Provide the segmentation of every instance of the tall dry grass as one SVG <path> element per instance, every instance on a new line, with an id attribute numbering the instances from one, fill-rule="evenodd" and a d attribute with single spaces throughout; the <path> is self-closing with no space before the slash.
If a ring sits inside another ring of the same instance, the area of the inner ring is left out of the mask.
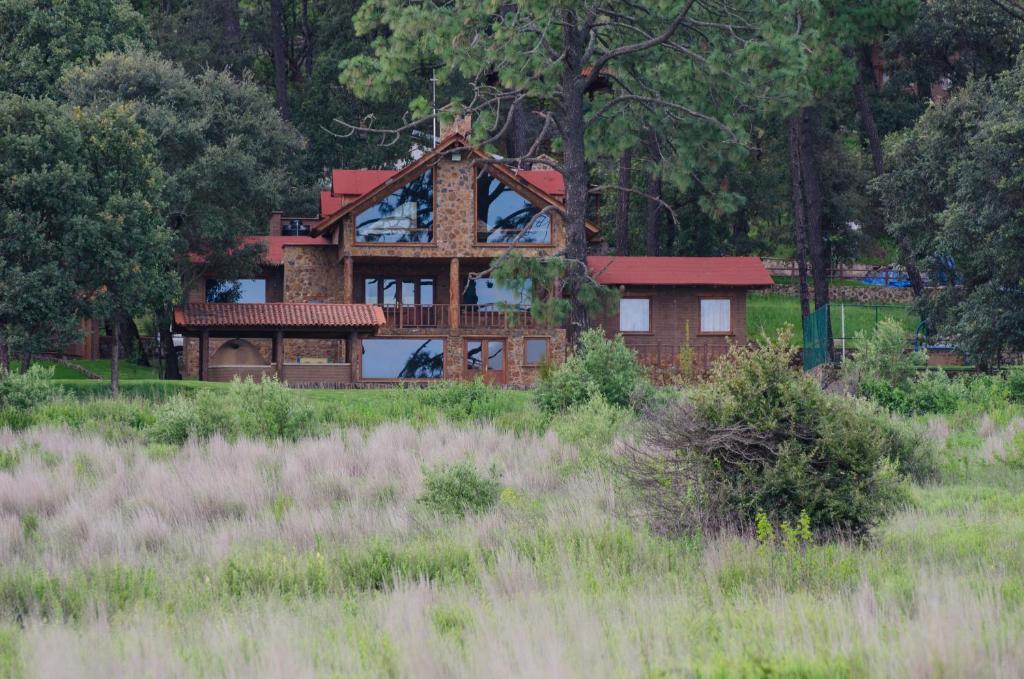
<path id="1" fill-rule="evenodd" d="M 552 435 L 517 437 L 486 426 L 459 428 L 447 425 L 418 430 L 404 424 L 391 424 L 366 432 L 354 429 L 296 443 L 226 442 L 218 437 L 205 444 L 190 443 L 181 448 L 143 448 L 135 444 L 110 444 L 101 439 L 58 429 L 41 429 L 18 433 L 0 430 L 0 449 L 13 452 L 18 461 L 13 469 L 0 473 L 0 561 L 6 564 L 42 564 L 54 571 L 105 563 L 131 564 L 160 562 L 164 556 L 199 562 L 217 561 L 241 545 L 276 541 L 298 550 L 310 550 L 317 541 L 354 542 L 368 537 L 408 537 L 416 521 L 429 522 L 433 519 L 417 511 L 416 498 L 423 490 L 423 468 L 470 459 L 484 474 L 494 467 L 505 486 L 533 495 L 547 493 L 562 485 L 559 468 L 575 459 L 575 452 Z M 27 516 L 39 526 L 28 535 L 23 527 Z"/>
<path id="2" fill-rule="evenodd" d="M 452 677 L 792 676 L 807 677 L 1024 677 L 1024 475 L 985 450 L 988 441 L 1004 440 L 1007 427 L 991 424 L 969 454 L 984 473 L 914 489 L 915 502 L 880 528 L 870 541 L 786 548 L 761 546 L 746 536 L 725 536 L 712 542 L 659 539 L 631 520 L 631 501 L 606 464 L 583 466 L 575 449 L 552 436 L 515 436 L 486 426 L 410 428 L 399 424 L 277 445 L 244 442 L 147 449 L 54 429 L 0 434 L 0 447 L 17 461 L 0 475 L 0 606 L 14 594 L 5 577 L 27 571 L 70 581 L 93 569 L 124 565 L 154 571 L 153 591 L 121 604 L 107 591 L 86 591 L 94 600 L 76 616 L 0 615 L 0 666 L 29 677 Z M 468 578 L 394 574 L 367 587 L 273 588 L 274 580 L 292 577 L 341 552 L 366 553 L 377 542 L 420 546 L 420 555 L 456 550 L 470 560 Z M 466 459 L 484 474 L 493 466 L 507 489 L 496 509 L 461 519 L 436 517 L 419 505 L 424 468 Z M 234 590 L 224 585 L 223 563 L 247 564 L 260 579 Z M 956 425 L 935 419 L 929 427 L 934 436 L 954 440 Z"/>

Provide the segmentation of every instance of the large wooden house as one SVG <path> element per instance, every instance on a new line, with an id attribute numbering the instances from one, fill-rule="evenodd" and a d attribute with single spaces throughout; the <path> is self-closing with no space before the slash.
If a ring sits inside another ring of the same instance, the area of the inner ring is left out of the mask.
<path id="1" fill-rule="evenodd" d="M 510 248 L 528 257 L 561 252 L 567 236 L 559 212 L 543 208 L 560 205 L 564 193 L 561 174 L 545 170 L 515 172 L 470 146 L 464 137 L 451 133 L 432 150 L 399 171 L 334 170 L 331 189 L 321 194 L 321 216 L 314 219 L 272 217 L 265 264 L 257 277 L 236 282 L 210 278 L 188 292 L 188 302 L 175 310 L 175 330 L 187 336 L 183 354 L 185 373 L 207 380 L 228 380 L 235 376 L 275 375 L 293 385 L 341 386 L 481 377 L 494 383 L 526 386 L 536 381 L 541 365 L 565 360 L 566 328 L 544 326 L 529 315 L 529 294 L 504 288 L 486 274 L 492 260 Z M 619 313 L 601 321 L 609 333 L 622 332 L 644 361 L 670 363 L 687 342 L 707 354 L 723 351 L 729 340 L 745 342 L 745 290 L 772 284 L 758 258 L 661 258 L 593 257 L 587 261 L 599 281 L 622 289 Z M 597 239 L 597 229 L 588 225 L 588 236 Z"/>

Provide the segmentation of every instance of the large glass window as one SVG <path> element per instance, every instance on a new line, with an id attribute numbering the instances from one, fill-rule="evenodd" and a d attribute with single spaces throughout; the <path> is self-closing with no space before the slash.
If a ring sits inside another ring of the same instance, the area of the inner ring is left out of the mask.
<path id="1" fill-rule="evenodd" d="M 372 277 L 364 279 L 364 302 L 368 304 L 378 304 L 386 306 L 396 306 L 400 303 L 404 306 L 411 306 L 417 304 L 430 306 L 434 304 L 434 279 L 430 278 L 409 279 L 383 278 Z"/>
<path id="2" fill-rule="evenodd" d="M 731 303 L 729 299 L 700 299 L 700 332 L 705 333 L 731 333 Z"/>
<path id="3" fill-rule="evenodd" d="M 551 243 L 551 222 L 548 214 L 538 215 L 542 210 L 485 171 L 481 172 L 477 180 L 477 231 L 478 243 Z"/>
<path id="4" fill-rule="evenodd" d="M 428 170 L 422 175 L 408 183 L 356 217 L 356 241 L 368 243 L 423 243 L 432 241 L 433 207 L 433 192 L 432 171 Z"/>
<path id="5" fill-rule="evenodd" d="M 526 309 L 530 307 L 530 295 L 532 283 L 528 278 L 521 289 L 503 287 L 491 278 L 483 277 L 469 280 L 463 289 L 462 304 L 477 305 L 485 309 L 515 308 Z"/>
<path id="6" fill-rule="evenodd" d="M 619 305 L 619 318 L 620 332 L 629 333 L 646 333 L 651 331 L 650 318 L 650 300 L 645 298 L 621 298 Z"/>
<path id="7" fill-rule="evenodd" d="M 266 279 L 250 279 L 222 280 L 206 279 L 206 301 L 212 303 L 266 303 Z"/>
<path id="8" fill-rule="evenodd" d="M 548 357 L 548 351 L 549 341 L 545 338 L 527 338 L 525 341 L 525 365 L 538 365 L 546 361 Z"/>
<path id="9" fill-rule="evenodd" d="M 375 338 L 362 340 L 362 378 L 367 379 L 439 379 L 443 377 L 444 351 L 444 341 L 440 339 Z"/>

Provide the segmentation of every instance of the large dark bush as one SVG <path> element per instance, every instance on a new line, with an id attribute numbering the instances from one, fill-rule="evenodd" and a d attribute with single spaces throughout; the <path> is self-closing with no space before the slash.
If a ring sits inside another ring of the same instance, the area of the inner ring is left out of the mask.
<path id="1" fill-rule="evenodd" d="M 793 352 L 785 335 L 754 348 L 735 348 L 713 368 L 710 380 L 685 398 L 646 414 L 644 429 L 637 442 L 626 449 L 622 469 L 638 492 L 642 507 L 657 530 L 670 533 L 698 531 L 706 533 L 752 525 L 759 510 L 775 522 L 796 522 L 805 511 L 819 533 L 864 534 L 905 497 L 900 464 L 916 475 L 929 473 L 929 458 L 924 439 L 894 425 L 887 414 L 865 400 L 824 393 L 817 383 L 792 368 Z"/>
<path id="2" fill-rule="evenodd" d="M 585 403 L 595 394 L 599 394 L 611 405 L 622 407 L 628 406 L 638 396 L 649 390 L 649 384 L 634 352 L 626 346 L 621 335 L 609 340 L 599 328 L 582 332 L 576 351 L 561 365 L 544 372 L 535 390 L 536 399 L 541 408 L 549 413 L 562 412 L 575 405 Z"/>

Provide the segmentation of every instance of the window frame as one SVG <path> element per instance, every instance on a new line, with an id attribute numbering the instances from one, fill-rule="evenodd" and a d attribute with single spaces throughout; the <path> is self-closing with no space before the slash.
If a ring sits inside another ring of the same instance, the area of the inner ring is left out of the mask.
<path id="1" fill-rule="evenodd" d="M 705 294 L 706 295 L 698 295 L 697 313 L 698 327 L 697 336 L 720 337 L 735 336 L 735 329 L 733 321 L 733 307 L 734 299 L 729 296 Z M 702 305 L 705 300 L 710 301 L 723 301 L 728 302 L 729 306 L 728 320 L 730 328 L 726 331 L 703 331 L 703 310 Z"/>
<path id="2" fill-rule="evenodd" d="M 477 220 L 479 189 L 479 174 L 485 172 L 490 175 L 492 179 L 503 184 L 539 211 L 544 210 L 547 206 L 538 206 L 537 201 L 519 192 L 515 187 L 511 186 L 500 178 L 492 174 L 485 169 L 474 170 L 474 176 L 472 182 L 473 191 L 472 216 L 473 240 L 475 246 L 479 247 L 524 248 L 534 247 L 539 248 L 550 248 L 555 247 L 555 223 L 554 219 L 557 215 L 548 213 L 549 226 L 548 231 L 548 241 L 541 243 L 537 242 L 531 243 L 516 242 L 496 243 L 480 241 Z"/>
<path id="3" fill-rule="evenodd" d="M 359 381 L 364 382 L 390 383 L 399 382 L 434 382 L 447 379 L 447 358 L 448 348 L 447 343 L 448 337 L 439 335 L 417 336 L 413 337 L 396 335 L 397 336 L 378 336 L 361 338 L 359 342 Z M 442 360 L 440 377 L 390 378 L 368 378 L 364 376 L 364 341 L 381 340 L 385 341 L 406 340 L 418 341 L 427 340 L 438 340 L 442 342 L 442 349 L 441 354 Z"/>
<path id="4" fill-rule="evenodd" d="M 529 367 L 537 367 L 542 365 L 546 362 L 550 362 L 551 338 L 542 336 L 525 336 L 523 344 L 523 365 Z M 544 357 L 539 362 L 530 362 L 529 359 L 528 345 L 530 341 L 543 341 L 545 345 Z"/>
<path id="5" fill-rule="evenodd" d="M 507 378 L 510 359 L 510 337 L 502 336 L 474 336 L 464 337 L 462 356 L 462 363 L 465 373 L 477 373 L 481 376 L 486 376 L 490 374 L 499 374 Z M 498 342 L 502 343 L 502 368 L 498 371 L 490 367 L 490 356 L 484 351 L 484 347 L 489 347 L 491 342 Z M 481 357 L 482 363 L 480 368 L 468 368 L 468 359 L 469 346 L 471 342 L 481 342 Z"/>
<path id="6" fill-rule="evenodd" d="M 618 326 L 618 333 L 625 335 L 633 335 L 648 336 L 654 334 L 653 310 L 653 295 L 622 295 L 619 300 L 620 304 L 617 312 Z M 648 329 L 646 331 L 626 330 L 622 330 L 622 323 L 621 302 L 624 300 L 642 300 L 647 300 Z"/>
<path id="7" fill-rule="evenodd" d="M 412 306 L 437 306 L 436 296 L 437 286 L 437 276 L 412 274 L 403 276 L 388 274 L 383 275 L 375 274 L 366 274 L 361 276 L 363 295 L 363 303 L 376 305 L 388 308 L 396 308 Z M 383 302 L 385 288 L 383 282 L 386 280 L 394 280 L 396 284 L 395 292 L 396 296 L 394 304 Z M 428 305 L 423 305 L 422 296 L 423 281 L 431 280 L 431 286 L 434 291 L 433 297 L 435 301 Z M 410 302 L 404 300 L 404 283 L 411 281 L 414 285 L 414 300 Z M 371 280 L 376 281 L 376 289 L 377 295 L 376 299 L 371 300 L 367 298 L 366 293 L 367 282 Z"/>
<path id="8" fill-rule="evenodd" d="M 351 229 L 351 237 L 348 242 L 353 246 L 362 247 L 368 246 L 373 247 L 433 247 L 437 247 L 436 232 L 437 200 L 435 165 L 432 164 L 423 169 L 423 171 L 406 179 L 405 185 L 418 179 L 428 172 L 431 172 L 431 191 L 432 195 L 431 208 L 433 217 L 430 240 L 426 242 L 388 242 L 374 241 L 370 242 L 358 240 L 358 215 L 376 205 L 402 187 L 389 186 L 390 191 L 376 198 L 370 205 L 359 212 L 352 212 L 348 219 Z"/>

